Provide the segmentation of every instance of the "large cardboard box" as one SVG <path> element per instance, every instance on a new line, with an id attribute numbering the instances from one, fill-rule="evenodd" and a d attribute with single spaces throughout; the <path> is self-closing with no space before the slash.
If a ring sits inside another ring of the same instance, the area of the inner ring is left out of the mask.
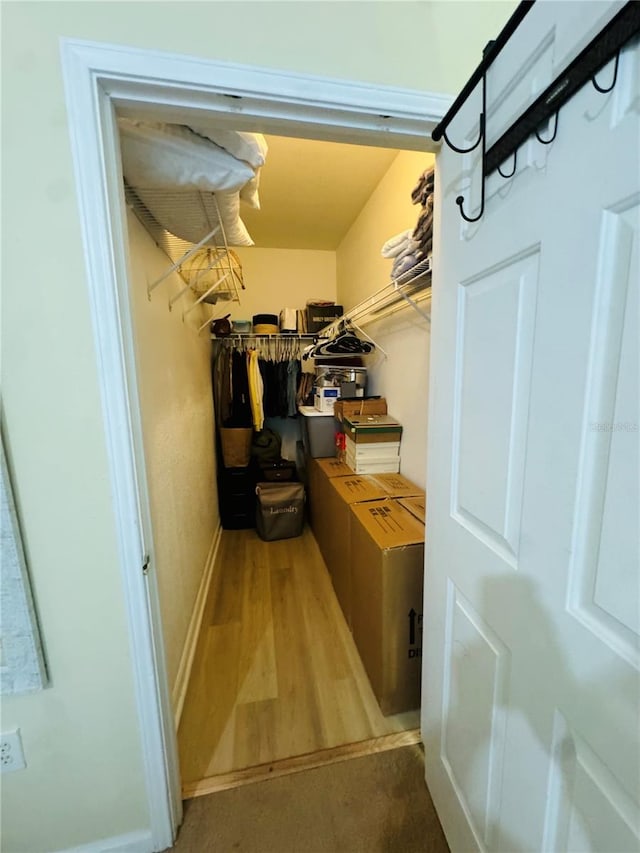
<path id="1" fill-rule="evenodd" d="M 308 491 L 307 500 L 309 512 L 310 524 L 326 563 L 327 544 L 330 538 L 328 527 L 329 481 L 333 478 L 353 475 L 353 471 L 343 462 L 336 457 L 316 458 L 307 457 L 306 464 L 308 483 Z"/>
<path id="2" fill-rule="evenodd" d="M 398 502 L 406 509 L 414 515 L 423 526 L 425 525 L 426 517 L 426 495 L 424 493 L 420 496 L 399 499 Z"/>
<path id="3" fill-rule="evenodd" d="M 424 542 L 424 526 L 396 500 L 387 499 L 352 505 L 351 510 L 351 621 L 353 636 L 383 714 L 390 715 L 419 708 L 421 676 Z"/>
<path id="4" fill-rule="evenodd" d="M 351 555 L 350 532 L 351 518 L 349 508 L 355 503 L 375 500 L 385 496 L 384 489 L 370 477 L 352 474 L 348 476 L 333 477 L 329 482 L 324 526 L 320 534 L 323 540 L 321 550 L 331 576 L 335 592 L 348 625 L 351 625 Z"/>
<path id="5" fill-rule="evenodd" d="M 398 473 L 383 473 L 372 476 L 378 486 L 383 489 L 385 496 L 395 498 L 414 497 L 424 497 L 425 493 L 423 489 L 404 476 Z"/>

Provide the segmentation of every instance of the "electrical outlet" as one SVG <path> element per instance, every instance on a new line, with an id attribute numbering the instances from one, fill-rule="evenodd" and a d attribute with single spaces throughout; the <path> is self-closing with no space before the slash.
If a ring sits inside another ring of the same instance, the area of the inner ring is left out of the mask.
<path id="1" fill-rule="evenodd" d="M 0 773 L 12 772 L 26 768 L 19 728 L 12 731 L 0 734 Z"/>

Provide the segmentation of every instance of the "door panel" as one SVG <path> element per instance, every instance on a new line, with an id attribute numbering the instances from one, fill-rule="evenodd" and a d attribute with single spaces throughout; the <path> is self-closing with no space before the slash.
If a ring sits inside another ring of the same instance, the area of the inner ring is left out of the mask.
<path id="1" fill-rule="evenodd" d="M 543 850 L 612 850 L 611 839 L 619 839 L 620 850 L 637 850 L 637 808 L 633 800 L 607 768 L 605 764 L 575 732 L 571 731 L 566 720 L 560 712 L 556 712 L 552 746 L 552 761 L 550 769 Z"/>
<path id="2" fill-rule="evenodd" d="M 537 251 L 510 260 L 461 284 L 458 294 L 458 314 L 457 333 L 459 343 L 454 410 L 453 491 L 452 515 L 473 535 L 480 539 L 515 569 L 517 561 L 525 445 L 522 439 L 526 429 L 532 352 L 537 276 Z"/>
<path id="3" fill-rule="evenodd" d="M 640 62 L 637 42 L 622 52 L 616 89 L 604 96 L 587 83 L 561 110 L 557 138 L 546 147 L 533 138 L 522 147 L 513 179 L 491 176 L 484 217 L 476 224 L 462 223 L 454 197 L 465 194 L 465 211 L 472 211 L 480 192 L 476 153 L 461 157 L 443 146 L 437 162 L 432 334 L 422 722 L 428 784 L 453 850 L 636 851 L 640 849 L 638 720 L 639 714 L 639 503 L 638 302 L 640 206 Z M 535 5 L 491 71 L 488 85 L 490 140 L 544 87 L 619 7 L 606 4 L 540 3 Z M 476 135 L 479 95 L 449 127 L 448 136 L 459 146 Z M 603 86 L 611 79 L 609 66 L 598 77 Z"/>
<path id="4" fill-rule="evenodd" d="M 479 844 L 491 845 L 498 815 L 503 761 L 505 718 L 502 708 L 508 695 L 509 651 L 451 581 L 448 588 L 444 670 L 446 674 L 444 689 L 442 748 L 441 758 L 451 783 L 464 807 L 466 817 Z"/>
<path id="5" fill-rule="evenodd" d="M 640 464 L 637 442 L 629 441 L 629 435 L 638 429 L 637 389 L 639 384 L 638 306 L 638 240 L 639 204 L 635 201 L 603 213 L 599 251 L 600 263 L 595 298 L 593 327 L 590 344 L 589 367 L 581 452 L 581 470 L 577 493 L 570 578 L 570 611 L 602 641 L 638 668 L 638 639 L 640 608 L 638 569 L 640 565 L 640 545 L 636 528 L 625 524 L 626 515 L 617 504 L 621 495 L 636 519 L 640 514 L 638 475 Z"/>

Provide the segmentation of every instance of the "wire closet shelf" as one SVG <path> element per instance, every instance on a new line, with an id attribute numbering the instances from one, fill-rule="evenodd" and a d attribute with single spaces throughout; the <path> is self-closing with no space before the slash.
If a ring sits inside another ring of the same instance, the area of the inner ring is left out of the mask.
<path id="1" fill-rule="evenodd" d="M 190 290 L 197 298 L 183 312 L 183 318 L 202 303 L 217 307 L 199 329 L 199 333 L 221 315 L 219 303 L 240 302 L 240 291 L 245 289 L 240 261 L 228 244 L 215 193 L 175 190 L 140 189 L 132 187 L 125 181 L 125 198 L 128 205 L 159 248 L 163 251 L 171 263 L 161 276 L 147 284 L 148 298 L 173 273 L 179 274 L 185 284 L 181 289 L 169 297 L 169 310 Z M 196 243 L 175 235 L 170 228 L 180 233 L 195 238 Z"/>
<path id="2" fill-rule="evenodd" d="M 375 322 L 391 315 L 409 305 L 430 323 L 430 314 L 422 308 L 422 303 L 429 305 L 431 298 L 431 286 L 432 258 L 429 256 L 402 275 L 394 279 L 324 328 L 319 335 L 324 338 L 334 336 L 348 324 L 357 328 Z"/>

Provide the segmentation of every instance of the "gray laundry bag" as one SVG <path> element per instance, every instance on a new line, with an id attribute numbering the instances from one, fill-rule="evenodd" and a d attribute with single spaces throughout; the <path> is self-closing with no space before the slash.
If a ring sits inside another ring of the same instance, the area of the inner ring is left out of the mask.
<path id="1" fill-rule="evenodd" d="M 303 483 L 293 482 L 274 482 L 258 482 L 256 489 L 257 500 L 256 509 L 256 525 L 259 536 L 266 541 L 271 541 L 296 537 L 302 534 L 304 522 L 305 489 Z"/>

